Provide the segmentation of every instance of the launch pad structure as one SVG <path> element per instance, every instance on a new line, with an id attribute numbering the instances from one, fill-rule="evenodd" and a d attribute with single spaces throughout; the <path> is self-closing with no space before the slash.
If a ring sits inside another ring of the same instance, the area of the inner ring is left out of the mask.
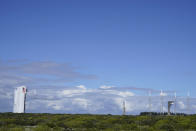
<path id="1" fill-rule="evenodd" d="M 26 86 L 22 86 L 15 88 L 14 93 L 14 104 L 13 113 L 25 113 L 25 106 L 26 96 L 27 90 Z"/>
<path id="2" fill-rule="evenodd" d="M 19 86 L 21 87 L 16 87 L 14 90 L 14 100 L 13 109 L 13 113 L 25 113 L 25 106 L 26 100 L 27 90 L 26 86 Z M 170 96 L 169 100 L 170 98 L 169 102 L 167 99 L 168 109 L 168 115 L 175 114 L 176 114 L 177 100 L 176 92 L 174 92 L 174 96 L 172 99 Z M 160 101 L 159 99 L 160 104 L 159 104 L 161 108 L 160 109 L 160 113 L 163 114 L 164 100 L 164 96 L 165 96 L 163 91 L 161 89 L 160 96 Z M 152 99 L 153 101 L 151 91 L 149 91 L 148 98 L 148 109 L 151 114 L 152 111 Z M 186 107 L 187 109 L 187 113 L 190 113 L 190 94 L 188 91 L 187 98 L 187 102 Z M 122 102 L 122 115 L 126 115 L 126 101 L 125 98 Z M 171 109 L 172 105 L 174 105 L 174 110 L 173 108 L 174 112 L 173 110 L 174 113 L 171 113 Z M 31 90 L 30 91 L 31 93 Z"/>
<path id="3" fill-rule="evenodd" d="M 171 114 L 170 109 L 171 107 L 174 103 L 174 101 L 168 101 L 168 115 L 170 115 Z"/>

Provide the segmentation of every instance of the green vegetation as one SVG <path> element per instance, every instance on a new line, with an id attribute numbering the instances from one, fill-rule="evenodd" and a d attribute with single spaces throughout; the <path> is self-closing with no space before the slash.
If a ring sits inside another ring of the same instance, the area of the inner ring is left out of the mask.
<path id="1" fill-rule="evenodd" d="M 171 116 L 151 115 L 153 116 L 148 115 L 144 115 L 144 113 L 138 116 L 124 115 L 126 116 L 114 115 L 104 115 L 74 114 L 76 115 L 70 114 L 28 114 L 30 113 L 22 114 L 4 113 L 0 113 L 0 131 L 196 131 L 196 115 L 181 115 Z"/>

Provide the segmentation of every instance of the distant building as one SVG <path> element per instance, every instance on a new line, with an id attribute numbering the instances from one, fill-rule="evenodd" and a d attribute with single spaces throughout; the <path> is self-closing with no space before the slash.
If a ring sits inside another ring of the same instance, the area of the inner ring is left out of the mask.
<path id="1" fill-rule="evenodd" d="M 13 113 L 25 113 L 25 104 L 26 94 L 27 90 L 25 86 L 22 86 L 15 88 L 14 95 L 14 104 Z"/>

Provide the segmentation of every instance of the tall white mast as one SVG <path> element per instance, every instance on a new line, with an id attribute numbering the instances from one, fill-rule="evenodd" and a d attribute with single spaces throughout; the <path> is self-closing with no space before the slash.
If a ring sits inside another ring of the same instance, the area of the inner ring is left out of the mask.
<path id="1" fill-rule="evenodd" d="M 125 99 L 123 102 L 123 115 L 126 115 L 126 110 Z"/>
<path id="2" fill-rule="evenodd" d="M 176 114 L 176 109 L 177 99 L 176 92 L 174 92 L 174 114 Z"/>
<path id="3" fill-rule="evenodd" d="M 151 90 L 149 90 L 149 112 L 151 112 L 151 105 L 152 107 L 151 100 Z"/>
<path id="4" fill-rule="evenodd" d="M 160 97 L 161 101 L 160 106 L 161 104 L 161 114 L 163 114 L 163 91 L 161 89 Z"/>
<path id="5" fill-rule="evenodd" d="M 189 115 L 190 111 L 190 92 L 188 90 L 187 95 L 187 112 Z"/>

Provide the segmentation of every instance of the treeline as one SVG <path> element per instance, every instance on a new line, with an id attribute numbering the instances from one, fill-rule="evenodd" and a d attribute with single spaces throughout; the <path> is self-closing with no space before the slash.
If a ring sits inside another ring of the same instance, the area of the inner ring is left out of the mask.
<path id="1" fill-rule="evenodd" d="M 162 112 L 141 112 L 140 115 L 154 115 L 152 116 L 160 115 L 164 115 L 165 116 L 169 114 L 166 112 L 160 113 Z M 188 114 L 182 113 L 172 113 L 171 111 L 170 115 L 171 115 L 175 116 L 173 115 L 182 116 L 186 116 Z"/>
<path id="2" fill-rule="evenodd" d="M 0 113 L 0 131 L 196 131 L 196 115 L 178 115 L 170 116 L 164 115 L 159 115 L 155 113 L 157 115 L 147 115 L 144 111 L 140 116 L 124 115 L 125 116 L 117 115 L 101 115 L 79 114 L 28 114 L 30 113 L 22 114 L 4 113 Z"/>

